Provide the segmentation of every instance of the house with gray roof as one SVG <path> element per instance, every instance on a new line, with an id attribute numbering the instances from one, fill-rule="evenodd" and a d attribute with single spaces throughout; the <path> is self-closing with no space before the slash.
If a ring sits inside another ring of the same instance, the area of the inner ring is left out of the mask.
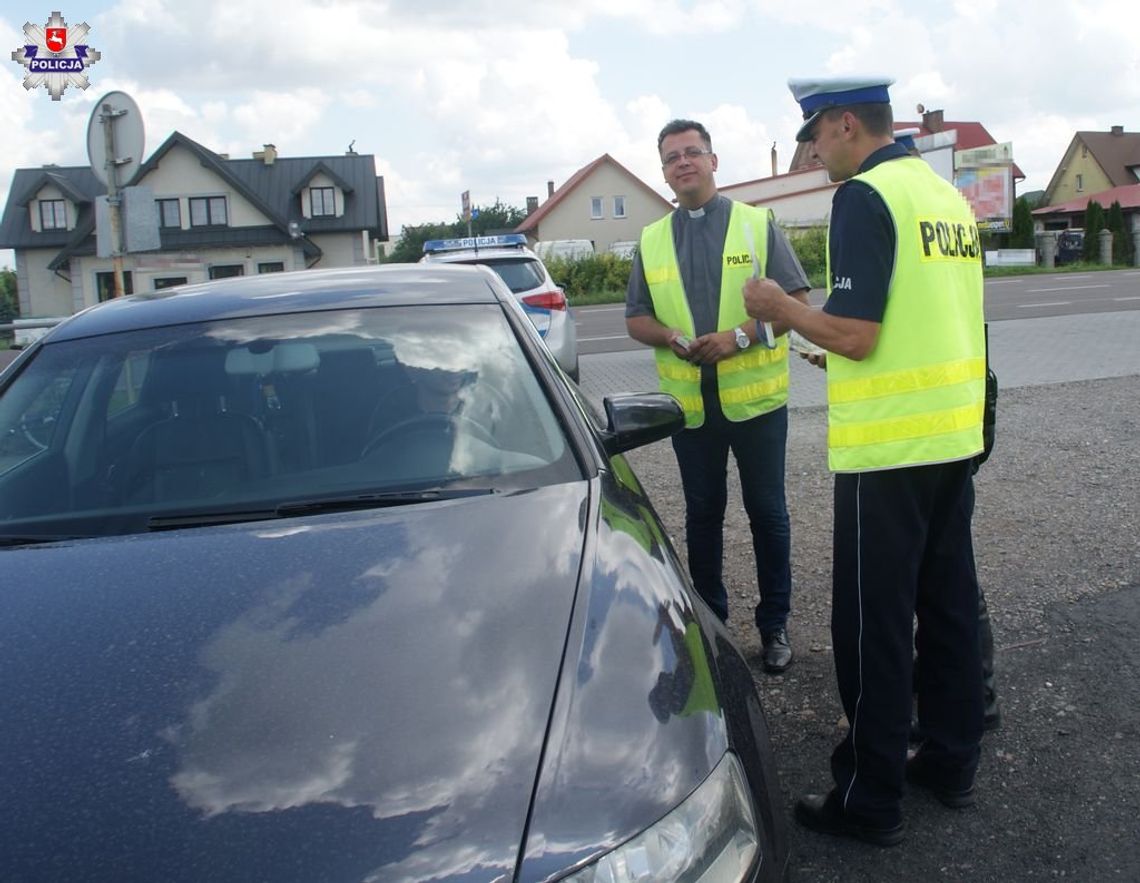
<path id="1" fill-rule="evenodd" d="M 243 160 L 213 152 L 176 131 L 140 166 L 131 183 L 153 194 L 159 249 L 123 255 L 124 293 L 142 292 L 229 276 L 365 264 L 375 259 L 376 242 L 388 241 L 388 229 L 383 177 L 377 175 L 373 155 L 351 152 L 339 156 L 281 157 L 273 144 Z M 47 167 L 16 170 L 0 225 L 0 247 L 14 250 L 22 317 L 63 317 L 113 296 L 113 259 L 97 254 L 96 199 L 107 191 L 89 167 Z"/>

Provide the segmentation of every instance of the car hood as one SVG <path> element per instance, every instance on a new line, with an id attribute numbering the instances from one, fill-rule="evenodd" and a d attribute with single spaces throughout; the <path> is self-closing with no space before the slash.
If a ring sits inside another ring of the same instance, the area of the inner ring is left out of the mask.
<path id="1" fill-rule="evenodd" d="M 7 763 L 0 803 L 6 847 L 0 851 L 0 876 L 7 879 L 318 880 L 492 880 L 514 871 L 540 761 L 578 579 L 589 485 L 579 482 L 503 497 L 481 497 L 395 509 L 11 549 L 0 554 L 0 684 Z"/>

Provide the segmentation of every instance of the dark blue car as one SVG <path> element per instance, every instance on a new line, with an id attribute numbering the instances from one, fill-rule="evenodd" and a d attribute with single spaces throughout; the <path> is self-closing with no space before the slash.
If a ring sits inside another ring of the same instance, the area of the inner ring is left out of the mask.
<path id="1" fill-rule="evenodd" d="M 600 418 L 566 379 L 507 287 L 487 268 L 423 265 L 266 275 L 117 299 L 70 318 L 24 352 L 0 376 L 0 697 L 4 770 L 0 798 L 0 879 L 7 881 L 723 881 L 780 879 L 786 864 L 785 833 L 764 719 L 748 666 L 688 582 L 648 499 L 620 452 L 680 430 L 683 416 L 673 399 L 657 393 L 612 397 Z"/>

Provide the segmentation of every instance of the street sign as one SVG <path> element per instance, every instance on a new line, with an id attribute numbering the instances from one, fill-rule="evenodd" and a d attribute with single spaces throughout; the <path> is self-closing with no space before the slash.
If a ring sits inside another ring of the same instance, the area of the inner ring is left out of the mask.
<path id="1" fill-rule="evenodd" d="M 141 113 L 135 101 L 126 93 L 115 91 L 106 94 L 96 102 L 91 114 L 87 129 L 88 156 L 92 171 L 109 189 L 117 189 L 128 184 L 140 166 L 144 147 L 144 128 Z M 114 182 L 110 180 L 109 167 L 116 171 Z"/>
<path id="2" fill-rule="evenodd" d="M 470 191 L 464 191 L 461 195 L 462 217 L 463 221 L 470 221 L 472 216 L 471 214 Z"/>

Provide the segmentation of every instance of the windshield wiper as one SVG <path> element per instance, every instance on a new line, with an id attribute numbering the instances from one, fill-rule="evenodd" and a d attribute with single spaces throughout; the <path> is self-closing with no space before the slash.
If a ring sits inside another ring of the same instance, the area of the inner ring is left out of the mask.
<path id="1" fill-rule="evenodd" d="M 232 510 L 197 512 L 156 516 L 147 519 L 147 528 L 151 531 L 167 530 L 187 527 L 231 524 L 315 514 L 382 508 L 472 496 L 493 494 L 493 488 L 429 488 L 420 490 L 357 494 L 323 497 L 286 502 L 271 508 L 248 510 Z"/>
<path id="2" fill-rule="evenodd" d="M 11 547 L 26 546 L 73 540 L 86 539 L 85 535 L 61 535 L 39 534 L 22 535 L 12 534 L 0 534 L 0 547 Z"/>
<path id="3" fill-rule="evenodd" d="M 493 489 L 483 487 L 479 488 L 431 488 L 412 491 L 401 491 L 337 496 L 284 503 L 277 507 L 277 514 L 283 517 L 331 512 L 390 507 L 442 500 L 493 494 Z"/>

